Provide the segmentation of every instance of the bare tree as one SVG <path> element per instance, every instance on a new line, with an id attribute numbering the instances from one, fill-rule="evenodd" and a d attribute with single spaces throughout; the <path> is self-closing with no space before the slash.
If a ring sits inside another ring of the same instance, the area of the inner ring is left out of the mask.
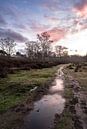
<path id="1" fill-rule="evenodd" d="M 43 58 L 47 57 L 48 55 L 49 57 L 49 53 L 51 50 L 51 45 L 50 45 L 53 41 L 50 40 L 50 36 L 47 32 L 43 32 L 45 33 L 39 34 L 37 35 L 38 41 L 40 44 L 41 51 L 42 57 Z"/>
<path id="2" fill-rule="evenodd" d="M 0 51 L 0 55 L 3 56 L 7 55 L 7 53 L 5 51 L 1 50 Z"/>
<path id="3" fill-rule="evenodd" d="M 38 54 L 40 50 L 40 46 L 38 42 L 32 41 L 28 41 L 26 44 L 27 56 L 31 59 L 38 58 Z"/>
<path id="4" fill-rule="evenodd" d="M 49 57 L 51 52 L 51 45 L 49 45 L 53 42 L 50 40 L 50 35 L 46 32 L 45 32 L 41 34 L 37 34 L 37 39 L 39 40 L 35 41 L 29 41 L 26 43 L 26 47 L 27 55 L 30 59 L 37 59 L 41 58 L 44 59 L 45 57 Z"/>
<path id="5" fill-rule="evenodd" d="M 16 45 L 16 43 L 14 42 L 15 41 L 9 38 L 1 38 L 0 41 L 0 46 L 1 50 L 5 51 L 8 55 L 12 55 L 14 51 L 14 49 Z"/>
<path id="6" fill-rule="evenodd" d="M 68 55 L 68 52 L 66 47 L 60 46 L 56 45 L 58 46 L 55 46 L 56 55 L 59 57 Z"/>

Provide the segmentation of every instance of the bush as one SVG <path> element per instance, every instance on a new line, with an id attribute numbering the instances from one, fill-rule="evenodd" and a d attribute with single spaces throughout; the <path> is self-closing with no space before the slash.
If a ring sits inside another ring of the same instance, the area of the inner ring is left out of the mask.
<path id="1" fill-rule="evenodd" d="M 1 65 L 0 70 L 0 78 L 4 78 L 7 77 L 8 72 L 8 68 L 6 67 L 2 67 Z"/>

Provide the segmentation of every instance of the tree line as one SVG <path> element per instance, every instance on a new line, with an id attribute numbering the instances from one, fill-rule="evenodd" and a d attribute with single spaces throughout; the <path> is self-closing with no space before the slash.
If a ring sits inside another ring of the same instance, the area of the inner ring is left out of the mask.
<path id="1" fill-rule="evenodd" d="M 51 44 L 54 42 L 51 40 L 50 41 L 50 36 L 47 32 L 43 32 L 45 33 L 37 34 L 37 41 L 28 41 L 24 44 L 26 44 L 25 52 L 26 50 L 26 55 L 30 60 L 34 59 L 38 59 L 41 58 L 43 60 L 48 57 L 53 57 L 58 56 L 56 57 L 67 56 L 68 54 L 68 52 L 66 47 L 60 46 L 56 45 L 58 46 L 55 46 L 55 51 L 53 52 Z M 15 46 L 17 45 L 14 40 L 8 37 L 6 38 L 1 38 L 0 41 L 0 55 L 12 56 L 13 54 L 16 50 L 15 51 Z M 18 56 L 21 56 L 21 53 L 20 52 L 16 52 L 17 57 Z"/>
<path id="2" fill-rule="evenodd" d="M 40 68 L 38 69 L 50 67 L 61 64 L 72 63 L 77 63 L 77 64 L 85 61 L 86 63 L 87 59 L 87 55 L 83 57 L 74 55 L 73 56 L 69 56 L 68 53 L 67 48 L 62 46 L 55 46 L 55 51 L 53 52 L 51 44 L 54 42 L 51 39 L 50 41 L 50 36 L 47 32 L 43 32 L 45 33 L 39 34 L 37 36 L 37 41 L 28 41 L 25 43 L 26 47 L 24 48 L 26 53 L 26 55 L 22 54 L 18 51 L 16 52 L 15 48 L 17 44 L 16 44 L 14 40 L 10 38 L 1 38 L 0 41 L 0 77 L 6 77 L 8 73 L 14 73 L 14 71 L 19 70 L 26 70 L 35 69 Z M 14 55 L 13 57 L 15 51 L 16 53 L 15 57 Z"/>

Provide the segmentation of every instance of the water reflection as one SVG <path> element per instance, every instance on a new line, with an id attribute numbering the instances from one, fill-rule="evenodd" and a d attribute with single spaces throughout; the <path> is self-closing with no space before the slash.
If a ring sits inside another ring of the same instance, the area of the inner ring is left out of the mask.
<path id="1" fill-rule="evenodd" d="M 55 114 L 57 114 L 55 113 L 61 114 L 64 108 L 65 100 L 62 96 L 58 91 L 63 91 L 64 86 L 63 83 L 63 79 L 60 77 L 61 71 L 60 69 L 60 73 L 59 75 L 55 80 L 53 85 L 49 90 L 48 94 L 43 96 L 44 97 L 40 98 L 42 99 L 34 103 L 34 110 L 33 110 L 25 117 L 24 124 L 24 129 L 48 129 L 52 127 L 53 127 L 54 123 Z"/>
<path id="2" fill-rule="evenodd" d="M 57 93 L 59 91 L 63 91 L 64 87 L 63 84 L 63 80 L 58 78 L 56 78 L 56 79 L 53 86 L 48 90 L 52 93 Z"/>
<path id="3" fill-rule="evenodd" d="M 58 113 L 58 114 L 62 113 L 64 107 L 64 103 L 65 101 L 60 95 L 56 94 L 52 95 L 47 95 L 43 96 L 43 97 L 40 101 L 36 102 L 34 106 L 34 110 L 26 117 L 25 122 L 26 129 L 48 129 L 53 125 L 53 121 L 56 113 Z"/>

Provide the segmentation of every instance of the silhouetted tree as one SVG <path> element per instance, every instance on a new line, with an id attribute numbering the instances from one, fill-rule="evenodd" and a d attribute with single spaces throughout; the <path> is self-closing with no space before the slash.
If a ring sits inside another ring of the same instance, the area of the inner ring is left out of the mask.
<path id="1" fill-rule="evenodd" d="M 14 49 L 16 45 L 17 44 L 13 41 L 15 40 L 13 40 L 8 37 L 6 38 L 1 38 L 0 41 L 0 48 L 4 51 L 9 55 L 12 55 L 14 51 Z"/>
<path id="2" fill-rule="evenodd" d="M 4 50 L 0 50 L 0 55 L 3 56 L 7 55 L 7 54 Z"/>
<path id="3" fill-rule="evenodd" d="M 26 43 L 26 47 L 27 55 L 30 59 L 38 58 L 38 55 L 40 51 L 40 44 L 37 42 L 33 41 L 29 41 Z"/>
<path id="4" fill-rule="evenodd" d="M 48 57 L 51 50 L 51 43 L 54 42 L 50 40 L 50 35 L 46 32 L 45 32 L 41 34 L 37 34 L 38 41 L 40 44 L 41 51 L 42 57 L 43 58 L 47 57 L 47 55 Z"/>
<path id="5" fill-rule="evenodd" d="M 68 55 L 68 52 L 66 47 L 60 46 L 56 45 L 58 46 L 55 46 L 55 50 L 58 57 L 64 56 Z"/>

